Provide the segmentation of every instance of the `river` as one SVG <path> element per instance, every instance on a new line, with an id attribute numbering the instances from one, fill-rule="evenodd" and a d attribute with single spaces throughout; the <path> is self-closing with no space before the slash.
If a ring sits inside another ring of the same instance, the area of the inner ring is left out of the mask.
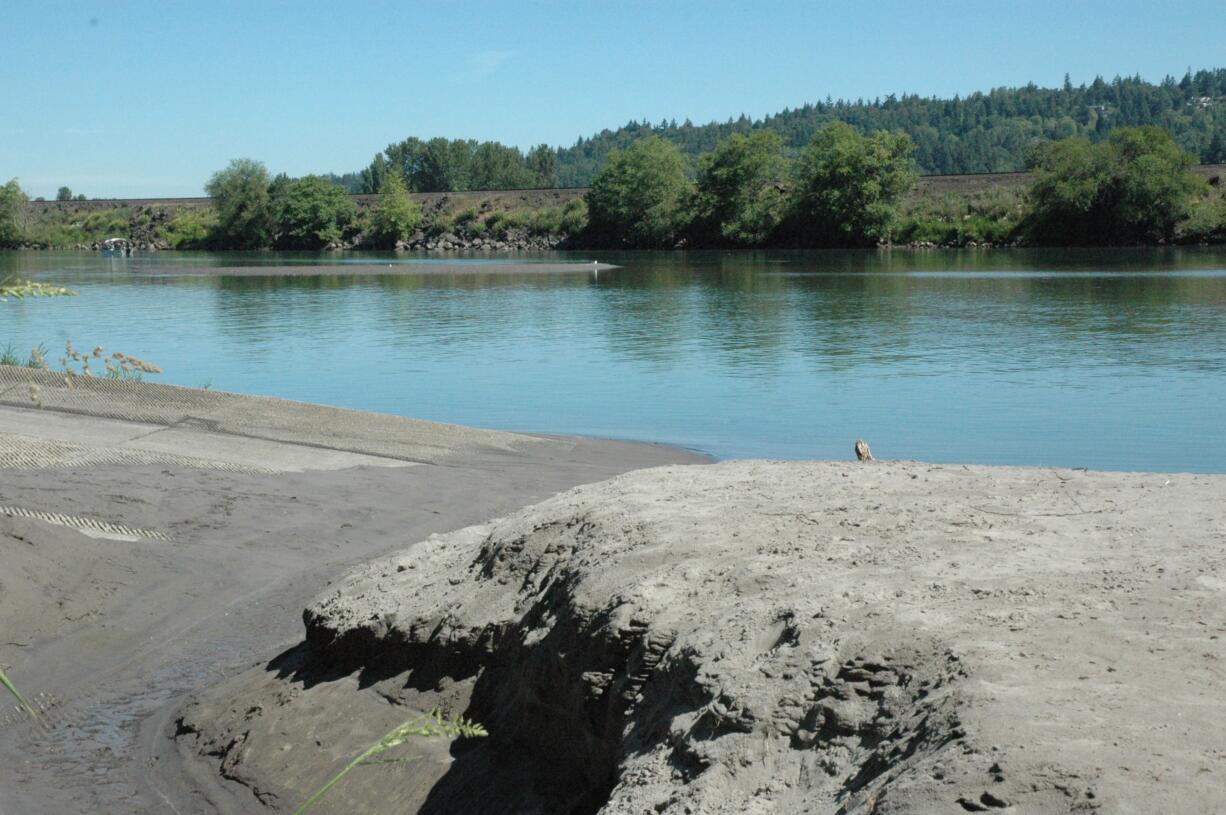
<path id="1" fill-rule="evenodd" d="M 165 370 L 151 381 L 266 395 L 490 428 L 656 441 L 689 447 L 722 458 L 849 458 L 856 438 L 866 438 L 879 458 L 1133 470 L 1226 472 L 1226 250 L 1173 249 L 624 253 L 419 257 L 370 254 L 156 253 L 127 258 L 52 252 L 0 252 L 0 273 L 58 283 L 79 291 L 79 296 L 0 303 L 0 341 L 22 356 L 43 342 L 54 365 L 68 339 L 80 350 L 99 345 L 150 360 Z M 216 275 L 209 267 L 379 264 L 382 275 Z M 497 264 L 596 260 L 621 266 L 609 271 L 498 273 Z"/>

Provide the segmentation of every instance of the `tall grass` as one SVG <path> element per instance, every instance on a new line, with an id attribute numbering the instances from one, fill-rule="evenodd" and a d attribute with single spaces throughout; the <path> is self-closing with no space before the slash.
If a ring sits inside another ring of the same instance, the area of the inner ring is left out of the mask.
<path id="1" fill-rule="evenodd" d="M 445 718 L 437 708 L 429 713 L 404 722 L 356 757 L 329 781 L 314 793 L 295 811 L 293 815 L 302 815 L 346 775 L 357 766 L 368 763 L 375 757 L 404 743 L 414 737 L 432 737 L 443 736 L 450 739 L 483 737 L 489 735 L 483 726 L 461 716 L 451 720 Z"/>
<path id="2" fill-rule="evenodd" d="M 46 368 L 45 358 L 47 351 L 44 343 L 32 349 L 28 357 L 22 358 L 13 344 L 9 342 L 0 353 L 0 365 L 38 369 Z"/>
<path id="3" fill-rule="evenodd" d="M 38 712 L 28 703 L 2 669 L 0 671 L 0 682 L 10 693 L 16 700 L 20 708 L 26 712 L 30 717 L 36 721 L 41 721 Z"/>
<path id="4" fill-rule="evenodd" d="M 107 355 L 103 346 L 96 346 L 91 352 L 77 351 L 70 340 L 66 342 L 65 356 L 60 358 L 61 369 L 67 376 L 67 380 L 71 385 L 71 379 L 77 376 L 94 377 L 94 371 L 90 368 L 91 360 L 98 361 L 103 365 L 103 375 L 108 378 L 118 380 L 142 380 L 144 374 L 159 374 L 163 371 L 157 366 L 133 356 L 118 352 Z M 79 367 L 79 372 L 74 366 Z"/>
<path id="5" fill-rule="evenodd" d="M 43 208 L 30 217 L 24 231 L 24 239 L 35 244 L 58 247 L 89 243 L 111 237 L 128 235 L 133 228 L 148 224 L 149 218 L 146 213 L 127 207 L 78 212 L 57 208 Z"/>

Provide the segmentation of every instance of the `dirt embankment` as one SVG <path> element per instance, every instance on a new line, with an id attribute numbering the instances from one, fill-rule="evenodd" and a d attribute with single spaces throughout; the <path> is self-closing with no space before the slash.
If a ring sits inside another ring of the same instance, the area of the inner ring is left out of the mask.
<path id="1" fill-rule="evenodd" d="M 428 540 L 352 572 L 306 608 L 306 641 L 266 664 L 198 696 L 178 721 L 179 744 L 274 811 L 289 810 L 366 746 L 414 712 L 437 706 L 474 717 L 489 727 L 489 738 L 454 745 L 428 740 L 404 746 L 395 763 L 364 766 L 322 799 L 319 812 L 514 813 L 950 813 L 1210 812 L 1226 800 L 1226 551 L 1226 477 L 1107 473 L 889 463 L 738 463 L 641 471 L 568 492 L 505 518 Z"/>
<path id="2" fill-rule="evenodd" d="M 561 206 L 586 194 L 589 188 L 559 188 L 553 189 L 412 193 L 410 197 L 420 203 L 425 212 L 456 212 L 467 208 L 500 210 L 533 209 Z M 119 208 L 165 208 L 202 207 L 212 205 L 209 197 L 181 197 L 176 198 L 108 199 L 91 199 L 83 201 L 31 201 L 28 205 L 35 209 L 49 209 L 70 213 L 84 213 Z M 354 194 L 350 197 L 359 208 L 371 206 L 378 202 L 379 194 Z"/>

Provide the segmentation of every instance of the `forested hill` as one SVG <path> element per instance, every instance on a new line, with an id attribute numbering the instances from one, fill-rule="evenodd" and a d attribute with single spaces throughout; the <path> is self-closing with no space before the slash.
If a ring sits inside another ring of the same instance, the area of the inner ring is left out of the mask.
<path id="1" fill-rule="evenodd" d="M 757 121 L 746 118 L 702 125 L 672 122 L 655 125 L 635 123 L 585 139 L 558 153 L 558 175 L 561 185 L 585 185 L 612 149 L 623 147 L 652 132 L 672 140 L 689 156 L 708 151 L 729 134 L 767 128 L 777 131 L 789 147 L 802 147 L 822 125 L 840 119 L 863 131 L 896 130 L 908 132 L 916 146 L 916 159 L 922 172 L 936 174 L 1009 171 L 1022 169 L 1026 147 L 1035 140 L 1084 135 L 1097 142 L 1116 126 L 1159 125 L 1171 131 L 1179 144 L 1205 163 L 1226 162 L 1226 69 L 1198 72 L 1155 84 L 1133 77 L 1051 89 L 1029 85 L 1019 88 L 1002 88 L 961 98 L 939 99 L 905 95 L 866 102 L 829 101 L 784 111 Z"/>
<path id="2" fill-rule="evenodd" d="M 332 178 L 355 191 L 374 191 L 384 162 L 398 165 L 417 191 L 542 186 L 586 186 L 610 153 L 653 133 L 673 141 L 691 162 L 729 135 L 768 128 L 779 132 L 788 148 L 801 148 L 821 126 L 839 119 L 863 131 L 894 130 L 908 132 L 916 147 L 915 158 L 922 173 L 939 174 L 1011 171 L 1023 168 L 1027 147 L 1037 141 L 1081 135 L 1098 142 L 1116 126 L 1159 125 L 1172 133 L 1179 145 L 1205 163 L 1226 163 L 1226 69 L 1191 71 L 1181 79 L 1170 77 L 1155 85 L 1136 76 L 1073 86 L 1067 79 L 1061 88 L 1041 88 L 1032 84 L 947 99 L 903 95 L 868 101 L 828 101 L 788 110 L 755 121 L 745 116 L 722 123 L 635 122 L 582 139 L 572 146 L 553 149 L 538 147 L 526 155 L 514 148 L 488 142 L 408 139 L 387 149 L 368 170 Z"/>

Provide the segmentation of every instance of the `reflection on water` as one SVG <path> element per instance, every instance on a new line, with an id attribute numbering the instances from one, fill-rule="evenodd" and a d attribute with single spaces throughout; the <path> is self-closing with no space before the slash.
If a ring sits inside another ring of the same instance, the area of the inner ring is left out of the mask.
<path id="1" fill-rule="evenodd" d="M 517 273 L 418 265 L 427 259 L 372 255 L 349 255 L 341 262 L 395 264 L 394 275 L 208 276 L 204 266 L 338 264 L 335 256 L 271 254 L 159 254 L 119 260 L 64 253 L 0 253 L 0 272 L 64 283 L 80 290 L 80 298 L 6 303 L 0 307 L 0 345 L 102 345 L 154 360 L 168 372 L 162 381 L 269 395 L 490 427 L 656 440 L 692 446 L 722 457 L 848 458 L 853 439 L 865 436 L 882 457 L 951 461 L 1226 472 L 1226 433 L 1219 415 L 1226 396 L 1226 252 L 1204 249 L 1149 250 L 626 254 L 598 253 L 599 260 L 624 265 L 613 272 Z M 529 258 L 552 263 L 569 257 L 556 253 Z"/>

